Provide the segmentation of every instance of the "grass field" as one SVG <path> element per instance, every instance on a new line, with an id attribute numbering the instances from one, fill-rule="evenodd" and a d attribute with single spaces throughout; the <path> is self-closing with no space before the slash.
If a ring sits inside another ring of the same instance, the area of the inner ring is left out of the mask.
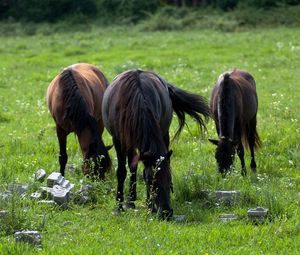
<path id="1" fill-rule="evenodd" d="M 15 195 L 7 201 L 0 200 L 0 209 L 9 210 L 9 216 L 0 220 L 0 254 L 296 254 L 300 249 L 300 171 L 300 68 L 300 30 L 295 28 L 258 29 L 236 33 L 226 33 L 208 30 L 177 32 L 144 32 L 120 28 L 108 29 L 94 29 L 88 32 L 28 36 L 0 37 L 0 191 L 6 189 L 11 182 L 30 183 L 29 179 L 37 168 L 44 168 L 48 173 L 59 169 L 58 158 L 58 147 L 54 123 L 46 107 L 45 94 L 48 84 L 63 67 L 79 62 L 95 63 L 110 81 L 121 71 L 134 68 L 149 69 L 158 73 L 174 85 L 209 98 L 212 87 L 221 72 L 236 67 L 248 70 L 256 78 L 259 101 L 258 130 L 264 146 L 256 153 L 258 175 L 250 175 L 248 152 L 246 158 L 249 175 L 245 178 L 241 177 L 240 163 L 236 160 L 233 174 L 224 179 L 218 174 L 214 157 L 214 147 L 207 139 L 216 137 L 213 121 L 209 120 L 207 133 L 200 135 L 195 124 L 189 119 L 189 126 L 171 146 L 174 152 L 171 160 L 174 182 L 174 192 L 171 198 L 175 214 L 183 214 L 188 217 L 185 223 L 159 221 L 145 209 L 145 186 L 141 177 L 138 183 L 137 210 L 128 210 L 121 214 L 115 213 L 115 203 L 114 198 L 116 185 L 115 170 L 109 174 L 106 182 L 95 183 L 94 201 L 88 205 L 80 206 L 71 203 L 70 209 L 40 205 L 26 197 L 22 198 Z M 216 204 L 214 200 L 200 195 L 200 189 L 237 190 L 241 191 L 241 200 L 232 208 Z M 75 137 L 70 134 L 68 142 L 69 165 L 76 165 L 75 171 L 67 171 L 66 177 L 75 184 L 75 191 L 80 185 L 80 180 L 84 178 L 81 172 L 81 155 Z M 39 230 L 42 235 L 43 248 L 39 250 L 28 245 L 15 245 L 13 232 L 23 229 Z M 246 217 L 248 209 L 257 206 L 267 207 L 270 212 L 270 221 L 257 225 L 250 222 Z M 221 213 L 234 213 L 242 216 L 238 221 L 223 223 L 218 218 Z M 177 121 L 174 117 L 170 134 L 176 133 Z M 31 191 L 36 190 L 41 184 L 31 182 Z M 106 145 L 112 142 L 106 132 L 104 138 Z M 113 166 L 117 166 L 114 149 L 112 150 Z"/>

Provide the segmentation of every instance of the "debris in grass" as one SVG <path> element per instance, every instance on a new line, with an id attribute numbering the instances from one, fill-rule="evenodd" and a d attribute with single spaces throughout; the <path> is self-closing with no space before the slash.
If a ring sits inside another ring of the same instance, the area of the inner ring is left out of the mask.
<path id="1" fill-rule="evenodd" d="M 187 221 L 187 219 L 186 215 L 174 215 L 172 216 L 173 220 L 173 221 L 180 222 L 182 223 Z"/>
<path id="2" fill-rule="evenodd" d="M 41 193 L 37 192 L 31 194 L 31 198 L 35 200 L 39 200 L 41 197 Z"/>
<path id="3" fill-rule="evenodd" d="M 221 214 L 219 217 L 220 220 L 224 222 L 235 220 L 239 219 L 239 216 L 238 216 L 234 214 Z"/>
<path id="4" fill-rule="evenodd" d="M 266 209 L 262 207 L 258 207 L 250 209 L 249 209 L 247 213 L 248 213 L 248 218 L 253 221 L 256 222 L 263 222 L 266 218 L 267 220 L 268 214 L 268 209 Z"/>
<path id="5" fill-rule="evenodd" d="M 15 192 L 19 194 L 20 195 L 22 195 L 26 193 L 29 187 L 29 185 L 27 184 L 15 183 L 13 183 L 8 186 L 8 190 L 11 192 Z"/>
<path id="6" fill-rule="evenodd" d="M 46 171 L 43 169 L 37 169 L 35 173 L 33 174 L 34 180 L 41 182 L 43 182 L 45 179 L 47 175 Z"/>
<path id="7" fill-rule="evenodd" d="M 54 172 L 50 174 L 47 179 L 47 186 L 51 188 L 55 186 L 56 185 L 58 185 L 69 191 L 74 187 L 74 184 L 71 184 L 70 181 L 65 179 L 61 174 L 57 172 Z"/>
<path id="8" fill-rule="evenodd" d="M 49 187 L 41 187 L 42 192 L 41 197 L 41 198 L 45 199 L 49 199 L 55 201 L 58 205 L 62 205 L 66 206 L 70 199 L 70 191 L 74 186 L 74 184 L 70 183 L 70 181 L 65 179 L 61 174 L 57 172 L 53 172 L 48 176 L 47 181 L 47 186 Z"/>
<path id="9" fill-rule="evenodd" d="M 8 211 L 4 210 L 0 210 L 0 218 L 6 218 L 8 215 Z"/>
<path id="10" fill-rule="evenodd" d="M 26 230 L 24 231 L 16 232 L 15 235 L 15 239 L 16 243 L 23 242 L 33 245 L 35 245 L 41 248 L 42 244 L 41 240 L 41 236 L 39 232 L 37 231 L 30 231 Z"/>
<path id="11" fill-rule="evenodd" d="M 220 204 L 223 204 L 228 206 L 232 206 L 239 200 L 240 196 L 240 192 L 238 191 L 232 190 L 234 191 L 215 191 L 215 194 L 217 199 Z"/>
<path id="12" fill-rule="evenodd" d="M 206 189 L 208 190 L 200 190 L 200 197 L 204 198 L 208 198 L 215 199 L 217 205 L 221 205 L 232 206 L 236 204 L 236 203 L 240 198 L 240 192 L 235 190 L 229 191 L 222 191 L 218 190 L 216 191 L 210 190 Z"/>
<path id="13" fill-rule="evenodd" d="M 0 193 L 0 198 L 1 196 L 3 200 L 7 200 L 12 196 L 12 192 L 9 191 L 5 191 Z"/>

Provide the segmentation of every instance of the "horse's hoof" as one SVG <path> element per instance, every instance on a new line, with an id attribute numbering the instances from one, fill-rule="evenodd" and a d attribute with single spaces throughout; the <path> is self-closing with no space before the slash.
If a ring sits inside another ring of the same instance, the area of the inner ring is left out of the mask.
<path id="1" fill-rule="evenodd" d="M 134 202 L 132 201 L 127 201 L 126 204 L 126 208 L 131 209 L 135 209 L 136 207 Z"/>
<path id="2" fill-rule="evenodd" d="M 164 220 L 169 221 L 173 219 L 173 209 L 169 210 L 165 210 L 160 212 L 159 214 L 159 218 L 162 220 Z"/>

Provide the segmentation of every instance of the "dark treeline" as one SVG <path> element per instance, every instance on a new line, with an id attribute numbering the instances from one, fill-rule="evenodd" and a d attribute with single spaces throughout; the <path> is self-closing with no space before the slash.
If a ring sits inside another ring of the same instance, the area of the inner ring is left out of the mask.
<path id="1" fill-rule="evenodd" d="M 248 6 L 263 9 L 286 5 L 295 5 L 300 3 L 300 0 L 0 0 L 0 20 L 11 19 L 25 21 L 41 22 L 44 21 L 54 21 L 71 16 L 77 15 L 81 17 L 87 17 L 111 19 L 115 19 L 126 18 L 130 21 L 135 22 L 142 19 L 148 15 L 154 13 L 159 9 L 166 6 L 174 6 L 179 8 L 186 7 L 200 8 L 211 7 L 221 9 L 225 11 L 232 10 L 239 6 Z"/>

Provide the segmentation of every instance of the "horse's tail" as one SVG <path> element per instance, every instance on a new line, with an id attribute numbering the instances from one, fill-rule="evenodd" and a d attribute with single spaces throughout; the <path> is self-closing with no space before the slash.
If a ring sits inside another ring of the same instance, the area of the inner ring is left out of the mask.
<path id="1" fill-rule="evenodd" d="M 262 144 L 257 131 L 256 126 L 256 113 L 255 115 L 250 122 L 246 125 L 245 126 L 245 122 L 241 117 L 240 120 L 240 126 L 242 130 L 241 129 L 242 142 L 245 148 L 249 149 L 249 137 L 251 137 L 250 139 L 254 139 L 254 149 L 256 149 L 260 148 Z M 221 88 L 222 89 L 221 93 L 227 95 L 225 94 L 229 94 L 228 90 L 230 90 L 230 85 L 229 87 L 230 82 L 244 83 L 248 83 L 248 81 L 243 78 L 238 79 L 240 80 L 236 80 L 231 79 L 230 74 L 231 73 L 227 73 L 223 75 L 223 84 Z M 240 107 L 240 116 L 242 116 L 243 115 L 242 110 Z M 244 95 L 247 96 L 249 95 Z"/>
<path id="2" fill-rule="evenodd" d="M 254 139 L 254 149 L 256 150 L 262 147 L 262 143 L 258 134 L 256 127 L 256 114 L 255 116 L 250 122 L 247 126 L 246 129 L 246 133 L 244 137 L 243 138 L 243 142 L 244 146 L 248 149 L 249 147 L 249 138 L 252 139 Z M 251 136 L 253 137 L 249 137 L 249 135 Z"/>
<path id="3" fill-rule="evenodd" d="M 159 130 L 159 122 L 152 106 L 152 98 L 155 92 L 148 83 L 148 79 L 142 83 L 140 79 L 141 70 L 133 70 L 127 72 L 122 79 L 124 81 L 120 89 L 119 94 L 120 98 L 118 108 L 120 109 L 117 114 L 117 120 L 118 118 L 117 126 L 120 137 L 121 144 L 123 150 L 126 150 L 134 148 L 138 148 L 140 152 L 154 156 L 161 155 L 160 147 L 163 143 L 161 134 Z M 161 144 L 158 147 L 157 144 Z"/>
<path id="4" fill-rule="evenodd" d="M 176 138 L 181 132 L 183 127 L 186 123 L 185 117 L 185 113 L 191 116 L 199 125 L 201 130 L 206 128 L 204 119 L 207 120 L 210 115 L 210 110 L 208 106 L 207 101 L 202 97 L 198 95 L 187 92 L 169 84 L 168 83 L 168 88 L 170 97 L 172 102 L 173 108 L 178 118 L 179 123 L 179 127 L 175 135 Z"/>
<path id="5" fill-rule="evenodd" d="M 67 68 L 60 74 L 60 78 L 59 82 L 62 88 L 63 94 L 63 99 L 65 107 L 64 119 L 68 119 L 70 122 L 76 134 L 80 133 L 85 127 L 89 126 L 93 133 L 97 133 L 97 122 L 95 118 L 89 113 L 88 107 L 86 101 L 82 96 L 78 87 L 77 82 L 82 82 L 81 80 L 82 78 L 80 74 L 71 68 Z M 76 80 L 75 76 L 76 74 Z"/>

